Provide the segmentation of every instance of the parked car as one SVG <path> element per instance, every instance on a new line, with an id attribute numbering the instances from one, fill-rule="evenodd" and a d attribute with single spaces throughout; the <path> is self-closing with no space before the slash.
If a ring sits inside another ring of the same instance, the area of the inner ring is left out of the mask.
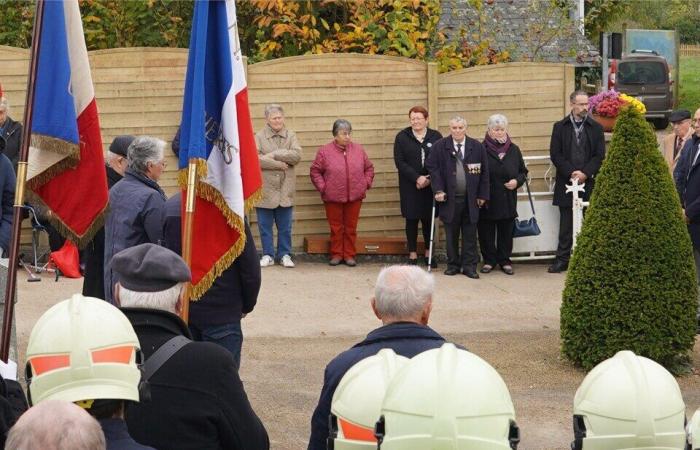
<path id="1" fill-rule="evenodd" d="M 665 129 L 669 123 L 669 117 L 673 109 L 673 90 L 669 67 L 665 58 L 652 50 L 634 50 L 629 54 L 624 56 L 617 62 L 616 73 L 614 77 L 615 89 L 619 92 L 635 97 L 644 103 L 647 109 L 646 118 L 652 121 L 657 129 Z"/>

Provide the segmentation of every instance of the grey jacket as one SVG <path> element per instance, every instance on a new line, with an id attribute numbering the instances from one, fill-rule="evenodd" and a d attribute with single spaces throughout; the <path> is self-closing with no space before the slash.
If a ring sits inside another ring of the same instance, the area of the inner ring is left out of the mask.
<path id="1" fill-rule="evenodd" d="M 112 256 L 124 249 L 144 243 L 158 243 L 162 238 L 162 217 L 166 196 L 162 190 L 156 182 L 144 176 L 127 169 L 126 173 L 123 179 L 115 184 L 109 191 L 109 212 L 105 225 L 104 278 L 105 300 L 114 303 L 112 297 L 112 289 L 118 280 L 116 274 L 111 271 L 111 262 Z"/>

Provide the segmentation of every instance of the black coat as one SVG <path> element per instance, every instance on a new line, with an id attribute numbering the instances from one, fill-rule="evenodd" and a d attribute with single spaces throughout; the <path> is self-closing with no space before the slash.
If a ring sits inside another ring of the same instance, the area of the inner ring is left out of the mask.
<path id="1" fill-rule="evenodd" d="M 700 158 L 693 164 L 700 146 L 700 137 L 694 135 L 686 143 L 683 148 L 674 172 L 674 179 L 685 213 L 689 220 L 688 229 L 694 248 L 700 251 Z"/>
<path id="2" fill-rule="evenodd" d="M 7 117 L 5 126 L 2 133 L 0 133 L 0 153 L 4 153 L 10 160 L 16 172 L 18 163 L 22 132 L 22 125 L 9 117 Z"/>
<path id="3" fill-rule="evenodd" d="M 151 401 L 130 404 L 126 412 L 126 420 L 130 434 L 137 442 L 160 449 L 217 450 L 269 450 L 269 442 L 266 430 L 249 403 L 231 353 L 220 345 L 209 342 L 192 342 L 185 345 L 163 365 L 149 380 Z M 178 317 L 168 312 L 142 308 L 122 308 L 136 331 L 145 359 L 149 357 L 166 342 L 177 335 L 191 336 L 185 323 Z"/>
<path id="4" fill-rule="evenodd" d="M 423 143 L 418 142 L 413 133 L 411 127 L 407 127 L 397 134 L 394 145 L 394 159 L 399 175 L 399 187 L 401 211 L 402 216 L 408 219 L 420 219 L 430 217 L 433 195 L 429 186 L 420 190 L 416 188 L 416 182 L 420 175 L 429 175 L 424 163 L 429 157 L 433 144 L 443 137 L 438 131 L 428 128 Z"/>
<path id="5" fill-rule="evenodd" d="M 446 342 L 443 337 L 429 327 L 415 323 L 399 322 L 383 326 L 370 332 L 364 340 L 334 358 L 327 366 L 324 373 L 324 382 L 318 404 L 313 414 L 311 422 L 311 435 L 308 450 L 325 450 L 329 433 L 328 425 L 332 399 L 334 392 L 343 376 L 351 367 L 364 358 L 375 355 L 382 349 L 387 348 L 391 349 L 397 354 L 409 358 L 430 349 L 438 348 Z"/>
<path id="6" fill-rule="evenodd" d="M 515 144 L 511 144 L 503 159 L 499 158 L 497 153 L 487 148 L 490 190 L 490 198 L 486 208 L 480 210 L 480 218 L 491 220 L 496 220 L 511 219 L 517 217 L 517 190 L 511 190 L 506 188 L 504 184 L 512 179 L 516 179 L 518 188 L 524 184 L 528 171 L 526 167 L 519 147 Z"/>
<path id="7" fill-rule="evenodd" d="M 605 140 L 602 126 L 595 121 L 588 115 L 584 122 L 584 127 L 588 141 L 587 153 L 584 158 L 584 165 L 576 168 L 571 162 L 571 152 L 573 144 L 573 125 L 568 115 L 554 124 L 550 144 L 550 157 L 551 161 L 557 169 L 553 200 L 555 206 L 569 207 L 573 206 L 572 195 L 565 192 L 565 185 L 570 183 L 571 172 L 579 170 L 586 174 L 585 189 L 583 199 L 588 201 L 594 187 L 594 179 L 602 164 L 605 154 Z"/>
<path id="8" fill-rule="evenodd" d="M 85 263 L 84 280 L 82 295 L 87 296 L 104 299 L 105 295 L 104 290 L 104 248 L 105 236 L 104 227 L 101 227 L 96 233 L 92 241 L 86 245 L 83 255 L 83 259 Z M 121 175 L 109 166 L 106 166 L 107 182 L 109 189 L 122 179 Z"/>
<path id="9" fill-rule="evenodd" d="M 210 289 L 198 300 L 191 303 L 190 308 L 189 323 L 197 327 L 212 326 L 240 322 L 242 313 L 247 314 L 253 310 L 256 304 L 261 284 L 261 270 L 253 236 L 247 221 L 245 225 L 246 243 L 242 252 L 226 270 L 218 277 L 214 281 Z M 166 201 L 164 213 L 163 235 L 165 246 L 176 253 L 181 254 L 181 194 L 179 192 Z"/>
<path id="10" fill-rule="evenodd" d="M 441 203 L 439 209 L 439 216 L 442 221 L 449 224 L 453 221 L 455 202 L 456 178 L 456 164 L 457 158 L 452 137 L 448 136 L 434 143 L 430 158 L 425 162 L 431 176 L 431 184 L 433 193 L 444 192 L 448 195 L 446 201 Z M 480 142 L 467 136 L 465 142 L 465 157 L 464 164 L 472 165 L 474 169 L 467 174 L 467 200 L 469 209 L 470 223 L 478 223 L 479 209 L 476 202 L 477 198 L 489 201 L 489 179 L 488 162 L 485 149 Z"/>

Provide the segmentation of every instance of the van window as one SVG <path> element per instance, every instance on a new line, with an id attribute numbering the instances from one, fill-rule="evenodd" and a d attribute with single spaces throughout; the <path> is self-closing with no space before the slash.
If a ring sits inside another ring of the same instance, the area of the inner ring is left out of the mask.
<path id="1" fill-rule="evenodd" d="M 662 84 L 666 82 L 666 70 L 664 64 L 652 61 L 629 61 L 627 62 L 621 62 L 618 66 L 618 73 L 617 75 L 619 84 Z"/>

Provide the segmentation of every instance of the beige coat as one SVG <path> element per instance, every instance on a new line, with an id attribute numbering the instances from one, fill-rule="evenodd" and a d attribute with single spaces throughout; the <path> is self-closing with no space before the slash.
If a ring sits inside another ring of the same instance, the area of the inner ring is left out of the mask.
<path id="1" fill-rule="evenodd" d="M 260 208 L 274 209 L 280 206 L 287 207 L 293 206 L 295 190 L 295 172 L 294 167 L 301 159 L 301 149 L 295 133 L 285 128 L 276 134 L 267 124 L 263 129 L 256 134 L 256 140 L 263 179 L 263 198 L 256 206 Z"/>
<path id="2" fill-rule="evenodd" d="M 676 135 L 672 132 L 663 138 L 662 149 L 663 156 L 667 163 L 672 175 L 676 165 L 681 152 L 679 151 L 674 159 L 674 148 Z M 688 132 L 685 137 L 682 138 L 681 149 L 685 143 L 694 133 L 694 129 L 690 127 Z"/>

